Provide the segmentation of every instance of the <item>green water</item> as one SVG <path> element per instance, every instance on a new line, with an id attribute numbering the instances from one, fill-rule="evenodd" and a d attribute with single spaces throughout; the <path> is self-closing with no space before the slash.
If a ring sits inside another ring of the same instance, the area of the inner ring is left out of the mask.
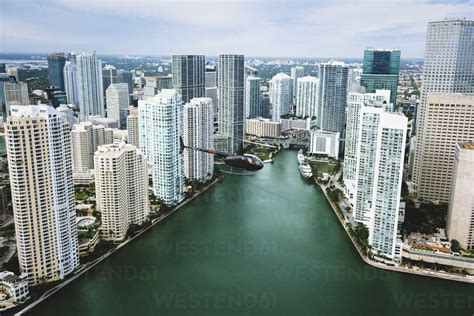
<path id="1" fill-rule="evenodd" d="M 356 253 L 321 192 L 302 178 L 297 170 L 296 151 L 283 151 L 272 165 L 268 165 L 254 177 L 226 176 L 223 181 L 177 212 L 165 222 L 108 258 L 97 267 L 41 304 L 29 314 L 37 315 L 305 315 L 474 315 L 474 288 L 470 285 L 378 270 L 364 264 Z"/>

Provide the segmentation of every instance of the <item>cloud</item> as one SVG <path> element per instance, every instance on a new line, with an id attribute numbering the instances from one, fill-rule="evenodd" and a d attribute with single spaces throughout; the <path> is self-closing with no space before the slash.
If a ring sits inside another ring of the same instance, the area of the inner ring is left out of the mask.
<path id="1" fill-rule="evenodd" d="M 335 1 L 328 0 L 298 1 L 196 0 L 179 1 L 145 0 L 36 0 L 2 0 L 2 24 L 5 17 L 17 23 L 13 29 L 19 28 L 19 33 L 2 30 L 2 40 L 10 52 L 31 45 L 30 51 L 52 51 L 51 45 L 56 43 L 63 46 L 62 50 L 96 50 L 100 53 L 152 54 L 156 55 L 176 53 L 197 53 L 215 55 L 224 52 L 236 52 L 248 55 L 289 56 L 360 57 L 364 48 L 368 46 L 381 47 L 400 47 L 404 57 L 423 57 L 426 27 L 427 22 L 452 17 L 474 18 L 474 1 L 369 0 Z M 44 43 L 35 39 L 42 36 L 47 39 Z"/>

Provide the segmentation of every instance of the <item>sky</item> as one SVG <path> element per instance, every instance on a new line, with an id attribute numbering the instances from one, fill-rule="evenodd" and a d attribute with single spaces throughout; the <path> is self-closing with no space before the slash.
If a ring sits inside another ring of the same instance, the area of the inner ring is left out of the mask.
<path id="1" fill-rule="evenodd" d="M 0 0 L 0 52 L 16 52 L 43 53 L 55 51 L 96 52 L 102 54 L 154 55 L 187 54 L 217 55 L 223 53 L 238 53 L 250 56 L 335 57 L 361 57 L 365 47 L 388 48 L 399 47 L 404 58 L 423 58 L 427 22 L 453 18 L 474 19 L 474 0 L 315 0 L 311 1 L 303 0 L 284 1 L 276 0 L 60 0 Z"/>

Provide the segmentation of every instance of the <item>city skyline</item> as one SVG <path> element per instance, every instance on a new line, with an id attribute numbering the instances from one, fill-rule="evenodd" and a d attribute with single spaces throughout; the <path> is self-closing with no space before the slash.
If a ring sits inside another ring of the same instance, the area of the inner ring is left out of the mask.
<path id="1" fill-rule="evenodd" d="M 96 51 L 106 54 L 165 55 L 189 52 L 214 56 L 227 52 L 243 53 L 247 56 L 285 56 L 302 57 L 313 56 L 341 58 L 358 57 L 366 47 L 393 47 L 395 43 L 403 52 L 404 58 L 422 58 L 423 54 L 427 22 L 449 18 L 461 18 L 472 19 L 474 15 L 474 1 L 387 1 L 376 3 L 365 1 L 355 4 L 349 1 L 340 1 L 333 3 L 326 1 L 301 1 L 289 4 L 280 2 L 269 4 L 268 0 L 254 3 L 247 1 L 200 1 L 180 2 L 139 0 L 122 2 L 119 7 L 111 0 L 97 2 L 90 0 L 71 1 L 67 0 L 13 1 L 7 0 L 2 3 L 2 28 L 16 31 L 2 33 L 0 48 L 4 52 Z M 152 21 L 159 31 L 152 33 L 135 31 L 139 29 L 146 30 Z M 360 14 L 371 15 L 371 19 L 359 19 Z M 232 11 L 233 19 L 228 19 L 226 13 Z M 294 34 L 305 34 L 303 40 Z M 27 13 L 33 11 L 38 14 L 32 15 Z M 390 12 L 390 19 L 385 18 Z"/>

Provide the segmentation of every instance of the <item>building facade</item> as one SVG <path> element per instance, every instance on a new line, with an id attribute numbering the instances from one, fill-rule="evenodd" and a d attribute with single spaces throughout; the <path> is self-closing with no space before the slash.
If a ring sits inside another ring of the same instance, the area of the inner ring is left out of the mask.
<path id="1" fill-rule="evenodd" d="M 96 115 L 105 116 L 104 97 L 102 75 L 102 63 L 95 55 L 79 54 L 75 56 L 76 64 L 76 69 L 78 105 L 79 107 L 81 117 Z"/>
<path id="2" fill-rule="evenodd" d="M 252 76 L 247 76 L 246 80 L 245 99 L 245 118 L 253 118 L 259 116 L 261 112 L 260 109 L 260 84 L 261 78 Z"/>
<path id="3" fill-rule="evenodd" d="M 317 107 L 319 87 L 319 79 L 315 77 L 310 76 L 306 76 L 297 79 L 296 102 L 296 115 L 303 118 L 309 117 L 312 118 L 317 116 Z"/>
<path id="4" fill-rule="evenodd" d="M 272 121 L 279 122 L 281 118 L 281 116 L 290 113 L 292 100 L 291 99 L 291 94 L 292 84 L 290 76 L 282 72 L 275 75 L 271 80 L 270 95 L 270 99 L 272 106 Z"/>
<path id="5" fill-rule="evenodd" d="M 139 112 L 137 108 L 130 107 L 129 111 L 129 115 L 127 117 L 127 125 L 128 139 L 128 143 L 135 146 L 139 149 Z"/>
<path id="6" fill-rule="evenodd" d="M 310 131 L 310 136 L 308 152 L 313 155 L 322 155 L 327 156 L 331 158 L 338 159 L 339 155 L 339 132 L 329 132 L 317 129 L 315 129 Z"/>
<path id="7" fill-rule="evenodd" d="M 452 182 L 453 170 L 455 159 L 454 155 L 456 143 L 461 142 L 468 142 L 474 140 L 474 94 L 469 95 L 461 94 L 440 94 L 432 93 L 427 98 L 426 104 L 424 108 L 423 139 L 421 143 L 417 143 L 419 149 L 422 153 L 417 156 L 422 158 L 418 166 L 419 173 L 416 179 L 417 183 L 416 187 L 418 197 L 426 201 L 437 201 L 443 203 L 448 203 L 450 198 Z M 415 151 L 415 164 L 417 154 Z"/>
<path id="8" fill-rule="evenodd" d="M 63 52 L 56 52 L 54 53 L 48 54 L 48 70 L 50 82 L 51 86 L 58 88 L 63 91 L 65 90 L 64 81 L 64 76 L 63 69 L 66 62 L 66 58 Z"/>
<path id="9" fill-rule="evenodd" d="M 78 249 L 78 238 L 76 228 L 76 218 L 72 172 L 71 156 L 70 133 L 64 120 L 54 108 L 44 105 L 35 106 L 12 106 L 11 115 L 5 125 L 6 144 L 8 155 L 12 201 L 14 213 L 18 258 L 21 271 L 27 274 L 28 282 L 32 285 L 63 279 L 74 271 L 79 264 Z"/>
<path id="10" fill-rule="evenodd" d="M 65 92 L 67 97 L 68 103 L 77 106 L 79 103 L 78 93 L 77 70 L 75 60 L 67 61 L 66 62 L 63 69 L 64 87 Z"/>
<path id="11" fill-rule="evenodd" d="M 281 136 L 282 126 L 282 122 L 275 122 L 265 118 L 255 118 L 251 119 L 246 119 L 246 134 L 261 137 L 277 138 Z"/>
<path id="12" fill-rule="evenodd" d="M 127 236 L 127 232 L 131 224 L 140 225 L 145 222 L 149 213 L 148 188 L 148 180 L 147 163 L 144 155 L 135 146 L 121 142 L 99 146 L 94 156 L 95 172 L 95 181 L 97 205 L 97 209 L 101 214 L 101 225 L 99 231 L 102 239 L 116 241 L 123 241 Z"/>
<path id="13" fill-rule="evenodd" d="M 128 85 L 125 83 L 118 83 L 114 84 L 110 84 L 106 91 L 107 117 L 118 121 L 119 129 L 126 129 L 126 120 L 128 113 L 129 104 L 129 100 Z"/>
<path id="14" fill-rule="evenodd" d="M 182 96 L 182 100 L 184 103 L 188 102 L 193 98 L 205 97 L 205 55 L 173 55 L 172 59 L 172 80 L 173 88 Z"/>
<path id="15" fill-rule="evenodd" d="M 398 49 L 380 49 L 368 48 L 364 51 L 363 66 L 363 72 L 360 81 L 362 86 L 366 88 L 366 92 L 372 93 L 376 90 L 391 90 L 391 97 L 390 102 L 395 105 L 397 104 L 397 92 L 399 76 L 401 51 Z"/>
<path id="16" fill-rule="evenodd" d="M 139 101 L 139 138 L 140 148 L 147 158 L 151 170 L 154 194 L 168 205 L 173 205 L 181 202 L 184 198 L 183 190 L 184 182 L 183 157 L 180 153 L 180 138 L 182 134 L 183 124 L 183 103 L 181 99 L 181 95 L 174 89 L 162 89 L 161 92 L 154 97 Z"/>
<path id="17" fill-rule="evenodd" d="M 291 94 L 290 98 L 292 104 L 296 104 L 296 99 L 298 92 L 298 85 L 297 81 L 299 77 L 300 78 L 304 76 L 304 67 L 302 66 L 296 66 L 291 68 Z"/>
<path id="18" fill-rule="evenodd" d="M 244 128 L 244 105 L 245 101 L 244 92 L 245 87 L 244 80 L 244 55 L 229 55 L 219 55 L 218 72 L 218 132 L 228 138 L 230 147 L 227 151 L 236 152 L 243 146 Z"/>
<path id="19" fill-rule="evenodd" d="M 183 123 L 184 121 L 183 141 L 186 146 L 208 149 L 213 149 L 214 119 L 213 107 L 212 99 L 208 98 L 193 98 L 191 101 L 185 104 L 184 108 Z M 213 155 L 199 151 L 191 150 L 184 150 L 183 154 L 184 158 L 184 174 L 187 179 L 192 180 L 196 180 L 204 182 L 212 178 L 214 171 L 214 159 Z"/>
<path id="20" fill-rule="evenodd" d="M 455 160 L 454 164 L 452 185 L 446 227 L 449 240 L 457 240 L 463 249 L 471 250 L 474 249 L 474 167 L 474 142 L 468 143 L 457 143 L 455 149 Z"/>
<path id="21" fill-rule="evenodd" d="M 24 82 L 4 82 L 3 84 L 4 102 L 5 106 L 3 115 L 5 119 L 10 115 L 10 109 L 12 105 L 25 105 L 29 104 L 28 84 Z"/>

